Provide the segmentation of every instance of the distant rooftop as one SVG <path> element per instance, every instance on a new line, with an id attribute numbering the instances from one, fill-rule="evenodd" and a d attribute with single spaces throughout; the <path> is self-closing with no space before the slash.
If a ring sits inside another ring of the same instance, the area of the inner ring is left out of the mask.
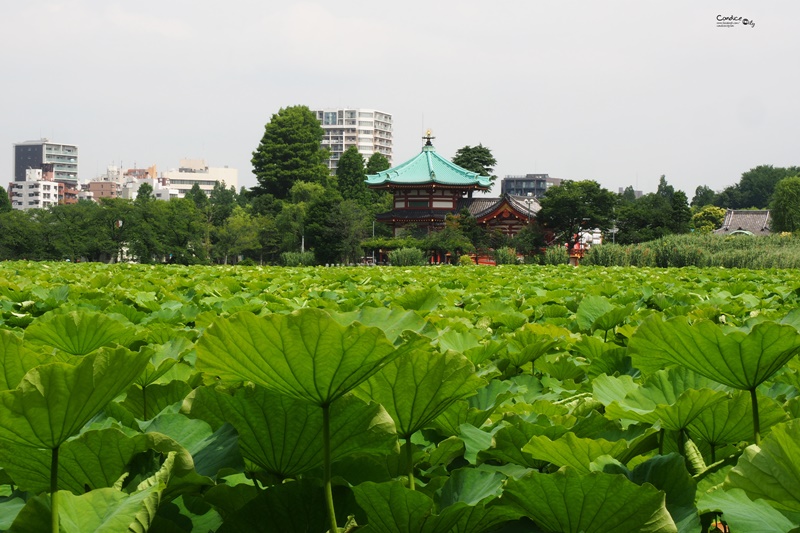
<path id="1" fill-rule="evenodd" d="M 728 209 L 725 215 L 722 226 L 713 232 L 717 234 L 731 234 L 735 232 L 747 232 L 756 235 L 769 235 L 771 232 L 770 227 L 770 211 L 766 210 L 736 210 Z"/>
<path id="2" fill-rule="evenodd" d="M 14 143 L 15 146 L 30 145 L 54 144 L 58 144 L 72 146 L 76 146 L 71 143 L 63 143 L 51 141 L 47 138 L 42 138 L 37 140 L 30 140 L 18 143 Z"/>

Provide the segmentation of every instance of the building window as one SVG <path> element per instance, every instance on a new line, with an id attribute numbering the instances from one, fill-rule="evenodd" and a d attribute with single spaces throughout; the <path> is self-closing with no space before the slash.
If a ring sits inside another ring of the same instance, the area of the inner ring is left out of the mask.
<path id="1" fill-rule="evenodd" d="M 337 123 L 337 116 L 336 112 L 325 112 L 324 115 L 323 120 L 323 124 L 326 125 L 336 125 Z"/>

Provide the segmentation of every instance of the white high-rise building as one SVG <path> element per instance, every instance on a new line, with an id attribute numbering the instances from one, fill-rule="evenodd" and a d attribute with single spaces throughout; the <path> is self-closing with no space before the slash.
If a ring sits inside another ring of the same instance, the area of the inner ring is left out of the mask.
<path id="1" fill-rule="evenodd" d="M 330 151 L 331 155 L 327 163 L 332 175 L 335 174 L 339 159 L 344 151 L 352 146 L 356 146 L 360 154 L 366 159 L 375 153 L 382 153 L 391 163 L 392 157 L 392 116 L 387 113 L 373 109 L 325 109 L 312 111 L 320 122 L 325 132 L 322 142 L 322 146 Z"/>

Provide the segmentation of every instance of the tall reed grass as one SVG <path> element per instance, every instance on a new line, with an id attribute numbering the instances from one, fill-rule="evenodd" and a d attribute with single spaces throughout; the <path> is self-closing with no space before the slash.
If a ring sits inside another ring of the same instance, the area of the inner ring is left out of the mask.
<path id="1" fill-rule="evenodd" d="M 682 267 L 686 266 L 740 268 L 749 269 L 786 268 L 800 268 L 800 239 L 789 235 L 751 236 L 743 235 L 731 236 L 711 234 L 690 234 L 688 235 L 672 235 L 653 241 L 631 245 L 604 244 L 592 247 L 584 258 L 581 264 L 605 266 Z"/>

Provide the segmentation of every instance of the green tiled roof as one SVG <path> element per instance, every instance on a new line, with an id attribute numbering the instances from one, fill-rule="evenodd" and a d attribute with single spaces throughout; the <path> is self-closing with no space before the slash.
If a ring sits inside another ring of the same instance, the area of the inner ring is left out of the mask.
<path id="1" fill-rule="evenodd" d="M 436 184 L 447 186 L 473 187 L 479 189 L 488 189 L 492 186 L 490 178 L 465 169 L 454 164 L 437 153 L 432 145 L 426 145 L 417 156 L 397 166 L 367 177 L 367 185 L 377 187 L 389 185 L 417 185 Z"/>

